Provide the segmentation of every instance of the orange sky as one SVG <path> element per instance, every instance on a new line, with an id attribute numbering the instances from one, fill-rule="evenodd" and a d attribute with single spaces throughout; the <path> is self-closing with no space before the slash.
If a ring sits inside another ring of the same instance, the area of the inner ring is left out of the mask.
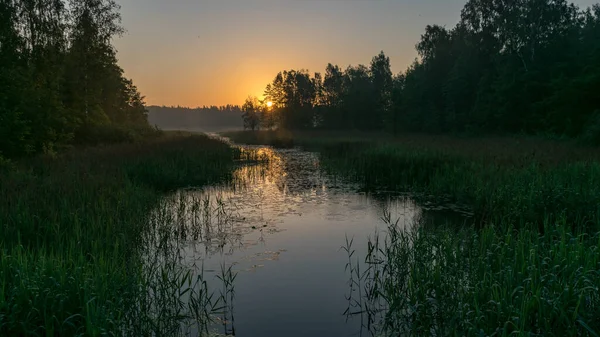
<path id="1" fill-rule="evenodd" d="M 344 67 L 361 63 L 368 64 L 373 56 L 384 50 L 391 59 L 393 72 L 403 71 L 417 57 L 414 48 L 427 24 L 438 24 L 452 27 L 458 21 L 461 9 L 466 0 L 172 0 L 120 0 L 124 26 L 128 33 L 115 41 L 120 64 L 145 96 L 148 104 L 189 106 L 241 104 L 248 95 L 261 96 L 264 88 L 280 70 L 301 68 L 323 72 L 328 62 Z M 578 0 L 579 5 L 589 5 L 597 0 Z"/>

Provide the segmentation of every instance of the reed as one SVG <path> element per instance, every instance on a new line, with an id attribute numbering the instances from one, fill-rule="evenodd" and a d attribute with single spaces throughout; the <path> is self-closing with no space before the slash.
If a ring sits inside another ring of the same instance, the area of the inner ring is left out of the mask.
<path id="1" fill-rule="evenodd" d="M 471 228 L 458 230 L 449 227 L 402 229 L 388 219 L 388 232 L 369 239 L 367 256 L 355 256 L 351 240 L 343 247 L 349 254 L 348 271 L 350 278 L 348 315 L 361 315 L 364 326 L 374 335 L 399 336 L 597 336 L 600 329 L 600 257 L 599 253 L 600 233 L 573 233 L 567 223 L 546 223 L 546 231 L 541 235 L 537 230 L 506 228 L 501 230 L 490 226 L 477 230 Z"/>
<path id="2" fill-rule="evenodd" d="M 79 335 L 178 335 L 192 321 L 205 329 L 213 312 L 221 306 L 206 286 L 201 272 L 193 272 L 181 265 L 176 258 L 177 241 L 173 239 L 176 228 L 172 221 L 174 209 L 164 203 L 165 192 L 184 187 L 220 182 L 228 177 L 240 152 L 219 141 L 196 135 L 169 135 L 141 143 L 74 150 L 60 155 L 41 157 L 14 163 L 0 173 L 0 335 L 62 336 Z M 159 218 L 152 218 L 153 210 L 164 209 Z"/>

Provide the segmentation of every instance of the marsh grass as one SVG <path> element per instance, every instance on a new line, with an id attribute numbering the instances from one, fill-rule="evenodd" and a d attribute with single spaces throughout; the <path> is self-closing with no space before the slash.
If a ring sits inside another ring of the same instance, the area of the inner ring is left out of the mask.
<path id="1" fill-rule="evenodd" d="M 60 155 L 47 156 L 14 163 L 0 174 L 0 335 L 62 336 L 81 335 L 176 335 L 182 332 L 181 323 L 194 318 L 198 326 L 205 326 L 209 312 L 219 307 L 216 297 L 211 298 L 200 272 L 193 273 L 176 263 L 177 246 L 171 238 L 175 231 L 167 217 L 150 222 L 150 210 L 160 207 L 164 192 L 188 186 L 197 186 L 220 181 L 229 176 L 239 152 L 227 145 L 204 136 L 186 135 L 169 135 L 142 143 L 73 150 Z M 159 255 L 156 247 L 164 248 Z"/>
<path id="2" fill-rule="evenodd" d="M 203 257 L 188 253 L 188 247 L 201 244 L 208 251 L 212 249 L 210 242 L 216 237 L 220 243 L 232 230 L 232 217 L 226 209 L 221 199 L 211 200 L 207 197 L 200 202 L 184 197 L 186 192 L 177 192 L 164 198 L 158 207 L 154 209 L 149 219 L 149 229 L 143 233 L 144 247 L 138 251 L 142 262 L 140 269 L 144 282 L 141 294 L 146 294 L 135 302 L 146 322 L 132 330 L 132 334 L 149 329 L 156 336 L 214 335 L 217 324 L 221 322 L 223 315 L 233 317 L 234 283 L 236 275 L 231 266 L 221 265 L 221 273 L 212 281 L 205 276 Z M 215 283 L 221 284 L 222 288 L 215 287 Z M 139 320 L 134 323 L 140 325 Z M 224 245 L 218 244 L 221 249 Z"/>
<path id="3" fill-rule="evenodd" d="M 483 158 L 467 158 L 451 153 L 406 148 L 393 145 L 378 145 L 357 151 L 342 151 L 335 149 L 326 149 L 322 151 L 323 166 L 334 172 L 360 182 L 368 189 L 386 188 L 396 190 L 405 190 L 449 197 L 452 201 L 471 206 L 476 215 L 475 219 L 478 225 L 489 224 L 500 226 L 507 224 L 522 227 L 533 225 L 544 231 L 543 223 L 565 220 L 573 227 L 581 226 L 596 229 L 600 218 L 600 163 L 593 160 L 560 163 L 549 165 L 532 160 L 521 165 L 503 164 L 488 161 Z"/>
<path id="4" fill-rule="evenodd" d="M 600 282 L 600 226 L 600 166 L 595 149 L 584 149 L 565 145 L 530 143 L 517 147 L 493 150 L 486 143 L 453 148 L 450 141 L 443 145 L 424 142 L 413 144 L 365 142 L 360 148 L 347 143 L 325 145 L 320 149 L 323 166 L 332 171 L 358 181 L 368 189 L 388 188 L 448 197 L 455 202 L 472 206 L 475 216 L 471 226 L 420 226 L 409 232 L 400 229 L 388 218 L 384 219 L 389 229 L 385 236 L 376 235 L 368 244 L 368 253 L 363 260 L 350 260 L 348 270 L 353 273 L 349 312 L 359 313 L 368 330 L 381 335 L 454 336 L 598 336 L 600 332 L 600 299 L 598 293 Z M 537 151 L 530 151 L 533 145 L 537 146 Z"/>
<path id="5" fill-rule="evenodd" d="M 348 315 L 360 315 L 364 326 L 372 335 L 397 336 L 597 336 L 600 329 L 600 257 L 598 249 L 600 232 L 590 234 L 581 232 L 574 234 L 565 223 L 546 223 L 547 230 L 542 234 L 535 230 L 497 229 L 489 226 L 481 230 L 468 229 L 458 230 L 443 227 L 425 229 L 417 226 L 410 231 L 398 226 L 387 218 L 388 231 L 369 239 L 367 256 L 355 256 L 352 241 L 348 240 L 345 247 L 349 257 L 347 269 L 350 278 Z"/>

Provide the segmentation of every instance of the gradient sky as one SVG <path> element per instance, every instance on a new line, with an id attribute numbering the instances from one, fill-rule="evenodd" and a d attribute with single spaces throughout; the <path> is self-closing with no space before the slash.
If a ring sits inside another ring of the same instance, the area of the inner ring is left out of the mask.
<path id="1" fill-rule="evenodd" d="M 344 67 L 349 65 L 368 64 L 373 56 L 383 50 L 390 57 L 394 73 L 402 71 L 416 58 L 415 46 L 427 24 L 446 25 L 449 29 L 458 22 L 461 10 L 466 0 L 118 0 L 122 7 L 123 24 L 127 31 L 125 35 L 115 41 L 121 66 L 145 96 L 148 104 L 189 106 L 241 104 L 248 95 L 262 96 L 264 87 L 281 70 L 302 68 L 323 73 L 328 62 Z M 588 6 L 599 0 L 576 0 L 577 5 Z"/>

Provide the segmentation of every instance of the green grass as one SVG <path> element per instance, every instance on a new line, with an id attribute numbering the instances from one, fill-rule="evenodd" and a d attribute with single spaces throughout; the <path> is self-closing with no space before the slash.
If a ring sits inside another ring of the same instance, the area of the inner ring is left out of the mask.
<path id="1" fill-rule="evenodd" d="M 600 241 L 600 165 L 593 155 L 578 158 L 560 157 L 560 151 L 537 152 L 537 158 L 522 149 L 513 153 L 485 152 L 478 149 L 407 145 L 400 142 L 365 146 L 334 145 L 322 147 L 324 166 L 335 172 L 362 182 L 364 186 L 375 189 L 382 187 L 445 196 L 472 207 L 475 216 L 473 225 L 457 230 L 448 226 L 422 228 L 414 233 L 404 232 L 391 225 L 387 244 L 372 242 L 367 259 L 369 272 L 360 276 L 367 295 L 359 302 L 369 318 L 376 317 L 374 308 L 384 308 L 382 319 L 373 319 L 386 334 L 479 336 L 484 335 L 513 336 L 549 335 L 562 336 L 596 336 L 600 331 L 600 300 L 598 296 L 600 281 L 599 245 Z"/>
<path id="2" fill-rule="evenodd" d="M 346 147 L 336 147 L 323 149 L 323 165 L 333 171 L 361 182 L 365 187 L 373 189 L 383 187 L 390 189 L 418 192 L 430 195 L 440 195 L 449 196 L 453 201 L 472 207 L 479 225 L 486 224 L 501 226 L 508 224 L 519 227 L 538 225 L 541 230 L 545 222 L 563 220 L 576 227 L 581 226 L 596 228 L 600 218 L 600 163 L 593 160 L 559 163 L 551 165 L 533 160 L 507 164 L 489 161 L 484 158 L 471 158 L 447 152 L 407 148 L 396 145 L 378 145 L 364 149 L 343 151 Z"/>
<path id="3" fill-rule="evenodd" d="M 374 333 L 387 336 L 596 336 L 600 330 L 600 250 L 600 232 L 573 234 L 565 224 L 550 223 L 544 234 L 528 229 L 516 230 L 509 228 L 502 230 L 490 226 L 478 231 L 470 229 L 420 228 L 407 232 L 388 221 L 389 228 L 385 237 L 376 237 L 369 241 L 369 250 L 366 258 L 350 256 L 348 269 L 351 276 L 348 314 L 362 315 L 366 327 Z M 353 253 L 350 241 L 345 248 Z"/>
<path id="4" fill-rule="evenodd" d="M 223 180 L 230 175 L 237 152 L 225 144 L 202 136 L 168 134 L 156 139 L 138 143 L 76 150 L 53 157 L 41 157 L 5 165 L 0 175 L 0 335 L 64 336 L 77 335 L 95 336 L 135 331 L 135 335 L 160 334 L 177 330 L 183 314 L 181 306 L 168 309 L 160 304 L 159 298 L 174 300 L 180 298 L 165 295 L 180 292 L 184 281 L 190 284 L 186 296 L 208 296 L 199 292 L 197 278 L 162 258 L 159 263 L 148 259 L 150 231 L 149 213 L 153 209 L 164 207 L 161 201 L 166 191 L 188 186 L 199 186 Z M 154 222 L 168 227 L 169 222 L 158 219 Z M 155 288 L 154 295 L 148 298 L 148 292 Z"/>

